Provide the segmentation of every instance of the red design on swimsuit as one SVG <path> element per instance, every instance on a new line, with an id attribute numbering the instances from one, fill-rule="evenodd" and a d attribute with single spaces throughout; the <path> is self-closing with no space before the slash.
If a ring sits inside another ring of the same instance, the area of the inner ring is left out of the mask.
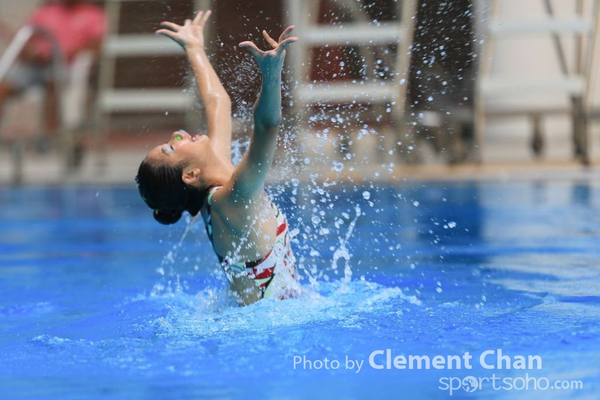
<path id="1" fill-rule="evenodd" d="M 275 204 L 271 203 L 276 213 L 277 223 L 276 239 L 273 247 L 265 257 L 258 261 L 244 262 L 233 262 L 227 257 L 223 257 L 217 254 L 219 260 L 229 279 L 232 274 L 243 274 L 254 280 L 261 290 L 264 297 L 271 282 L 280 269 L 285 269 L 289 272 L 292 279 L 295 279 L 295 262 L 289 238 L 288 225 L 284 214 L 279 211 Z M 214 187 L 209 192 L 207 199 L 207 212 L 204 219 L 208 235 L 214 248 L 211 213 L 212 195 L 221 187 Z M 279 295 L 283 299 L 291 296 L 283 295 Z"/>

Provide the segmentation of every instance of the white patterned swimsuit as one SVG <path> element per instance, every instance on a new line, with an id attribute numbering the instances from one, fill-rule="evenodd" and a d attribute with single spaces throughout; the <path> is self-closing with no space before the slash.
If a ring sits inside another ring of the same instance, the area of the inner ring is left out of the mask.
<path id="1" fill-rule="evenodd" d="M 295 278 L 295 260 L 290 243 L 288 225 L 285 215 L 279 210 L 275 204 L 271 203 L 271 207 L 276 211 L 277 227 L 276 239 L 273 247 L 265 257 L 258 261 L 242 262 L 233 262 L 227 257 L 223 257 L 215 252 L 229 280 L 236 275 L 245 275 L 253 279 L 261 291 L 263 298 L 276 297 L 283 299 L 295 296 L 299 291 L 299 285 Z M 206 215 L 203 216 L 208 236 L 214 248 L 211 209 L 213 194 L 222 187 L 218 186 L 210 189 L 207 198 Z"/>

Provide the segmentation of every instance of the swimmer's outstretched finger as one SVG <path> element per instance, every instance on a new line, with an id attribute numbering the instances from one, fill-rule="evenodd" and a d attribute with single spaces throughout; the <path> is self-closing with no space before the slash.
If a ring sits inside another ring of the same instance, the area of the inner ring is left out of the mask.
<path id="1" fill-rule="evenodd" d="M 199 25 L 203 27 L 209 18 L 212 12 L 211 10 L 206 10 L 208 11 L 199 11 L 194 19 L 194 23 Z"/>
<path id="2" fill-rule="evenodd" d="M 254 57 L 258 57 L 259 56 L 261 52 L 258 48 L 253 42 L 249 41 L 240 42 L 238 46 L 242 48 L 246 48 Z"/>
<path id="3" fill-rule="evenodd" d="M 170 38 L 178 42 L 179 42 L 176 32 L 166 29 L 161 29 L 156 31 L 157 34 L 160 34 Z"/>
<path id="4" fill-rule="evenodd" d="M 176 32 L 180 29 L 181 29 L 181 26 L 171 22 L 165 21 L 160 23 L 160 25 L 169 29 Z"/>
<path id="5" fill-rule="evenodd" d="M 276 41 L 272 38 L 270 36 L 266 31 L 267 30 L 263 30 L 262 33 L 264 37 L 267 41 L 274 49 L 279 45 L 277 41 Z"/>
<path id="6" fill-rule="evenodd" d="M 290 34 L 293 29 L 295 29 L 295 26 L 291 25 L 292 26 L 287 27 L 281 35 L 280 35 L 279 40 L 280 44 L 284 39 L 286 39 L 289 34 Z"/>
<path id="7" fill-rule="evenodd" d="M 204 16 L 204 11 L 198 11 L 195 17 L 194 18 L 193 22 L 196 24 L 197 24 L 201 21 L 203 14 Z"/>
<path id="8" fill-rule="evenodd" d="M 289 37 L 279 43 L 278 52 L 280 53 L 286 49 L 289 45 L 299 40 L 298 39 L 297 37 Z"/>
<path id="9" fill-rule="evenodd" d="M 167 29 L 161 29 L 164 30 L 169 30 L 175 32 L 179 32 L 179 30 L 183 27 L 180 25 L 178 25 L 172 22 L 166 21 L 163 22 L 162 23 L 161 21 L 160 26 Z"/>

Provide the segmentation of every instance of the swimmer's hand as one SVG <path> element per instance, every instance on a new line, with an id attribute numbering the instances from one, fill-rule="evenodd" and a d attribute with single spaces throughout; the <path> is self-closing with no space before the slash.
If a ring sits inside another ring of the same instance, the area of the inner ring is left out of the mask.
<path id="1" fill-rule="evenodd" d="M 289 45 L 298 40 L 298 38 L 289 36 L 294 27 L 295 26 L 290 26 L 286 28 L 277 41 L 270 37 L 268 33 L 263 30 L 263 35 L 273 49 L 266 51 L 261 51 L 252 41 L 245 41 L 240 43 L 238 47 L 247 48 L 254 58 L 261 71 L 263 78 L 272 79 L 280 79 L 282 69 L 285 56 L 285 50 Z"/>
<path id="2" fill-rule="evenodd" d="M 157 30 L 156 33 L 170 38 L 187 50 L 194 48 L 204 49 L 204 35 L 203 30 L 205 25 L 211 14 L 210 10 L 205 11 L 199 11 L 193 20 L 186 19 L 183 25 L 179 25 L 175 23 L 166 21 L 161 23 L 162 29 Z"/>

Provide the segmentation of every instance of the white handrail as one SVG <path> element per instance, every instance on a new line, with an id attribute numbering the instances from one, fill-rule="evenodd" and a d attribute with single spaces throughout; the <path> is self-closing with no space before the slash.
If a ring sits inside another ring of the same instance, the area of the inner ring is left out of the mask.
<path id="1" fill-rule="evenodd" d="M 17 33 L 0 59 L 0 81 L 2 81 L 31 37 L 34 33 L 34 28 L 30 26 L 23 26 Z"/>
<path id="2" fill-rule="evenodd" d="M 43 28 L 30 25 L 25 25 L 17 31 L 17 33 L 0 59 L 0 81 L 4 78 L 10 69 L 15 63 L 31 37 L 37 34 L 42 36 L 50 42 L 51 46 L 51 57 L 53 68 L 53 77 L 58 91 L 62 89 L 64 65 L 64 58 L 58 42 L 52 33 Z"/>
<path id="3" fill-rule="evenodd" d="M 61 147 L 65 152 L 67 162 L 66 164 L 68 169 L 71 165 L 70 160 L 70 154 L 69 150 L 72 146 L 72 138 L 70 133 L 65 130 L 65 81 L 66 69 L 63 55 L 58 42 L 52 33 L 43 28 L 30 25 L 26 25 L 19 29 L 6 50 L 0 58 L 0 81 L 6 77 L 10 70 L 15 64 L 23 50 L 31 38 L 35 35 L 39 35 L 50 42 L 51 50 L 52 77 L 57 96 L 56 104 L 58 129 L 60 133 Z M 22 153 L 23 145 L 14 147 L 18 150 L 14 158 L 14 164 L 13 182 L 20 183 L 23 177 Z"/>

